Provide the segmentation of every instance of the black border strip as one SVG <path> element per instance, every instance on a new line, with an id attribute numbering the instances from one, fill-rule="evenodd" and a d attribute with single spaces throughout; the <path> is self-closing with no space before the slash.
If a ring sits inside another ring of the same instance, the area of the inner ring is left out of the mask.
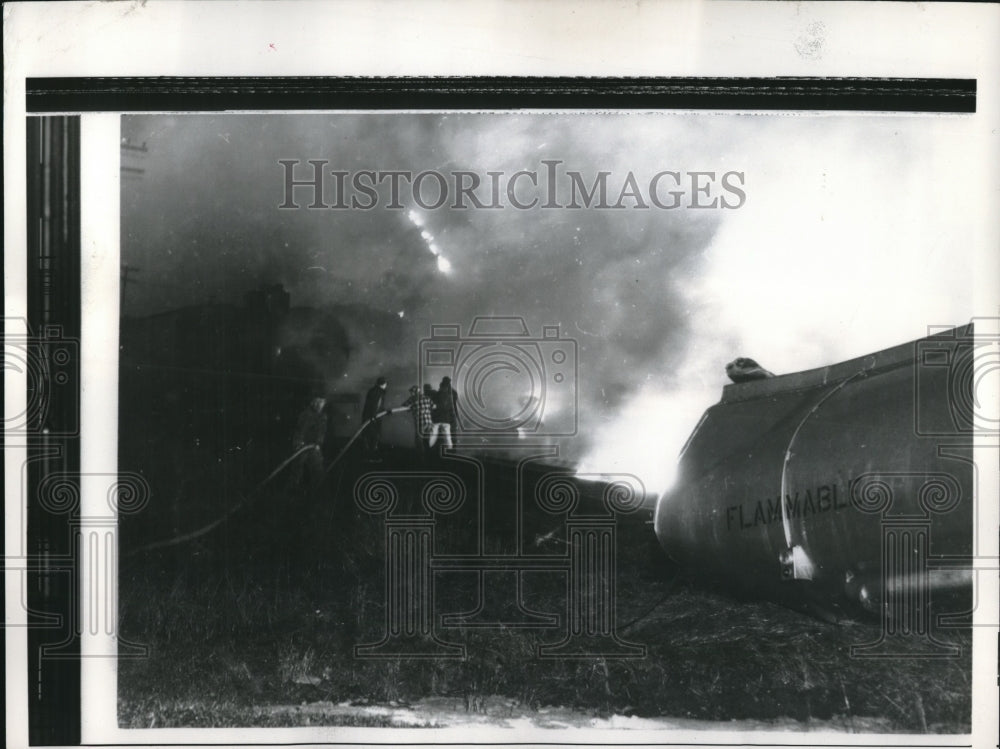
<path id="1" fill-rule="evenodd" d="M 26 109 L 28 113 L 182 111 L 205 112 L 272 109 L 313 110 L 355 110 L 630 109 L 796 110 L 968 113 L 976 112 L 977 83 L 975 79 L 754 77 L 740 78 L 600 77 L 237 77 L 219 78 L 197 77 L 63 77 L 26 79 Z"/>
<path id="2" fill-rule="evenodd" d="M 79 438 L 81 301 L 80 230 L 80 117 L 38 117 L 27 121 L 26 155 L 27 223 L 27 306 L 28 412 L 23 425 L 27 442 L 26 475 L 28 648 L 28 736 L 30 745 L 73 745 L 81 741 L 79 598 L 79 496 L 80 442 Z"/>

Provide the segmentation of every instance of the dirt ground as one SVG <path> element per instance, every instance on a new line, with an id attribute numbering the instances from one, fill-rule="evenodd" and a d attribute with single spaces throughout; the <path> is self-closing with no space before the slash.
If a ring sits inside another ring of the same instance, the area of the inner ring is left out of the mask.
<path id="1" fill-rule="evenodd" d="M 499 578 L 482 578 L 468 569 L 439 569 L 429 575 L 434 593 L 430 630 L 449 650 L 444 656 L 371 658 L 354 648 L 382 642 L 389 630 L 386 549 L 389 527 L 386 515 L 359 511 L 353 489 L 364 472 L 394 468 L 352 461 L 330 475 L 313 497 L 283 480 L 252 496 L 216 491 L 202 481 L 175 485 L 173 498 L 121 527 L 120 630 L 123 640 L 146 648 L 146 655 L 119 662 L 119 722 L 122 727 L 329 725 L 450 725 L 456 722 L 531 720 L 538 725 L 560 725 L 568 721 L 654 721 L 648 725 L 748 721 L 747 725 L 850 732 L 966 732 L 971 718 L 971 635 L 968 629 L 950 629 L 934 635 L 961 648 L 959 657 L 932 659 L 914 656 L 878 659 L 852 657 L 850 647 L 878 640 L 880 622 L 849 618 L 835 624 L 765 600 L 737 596 L 676 570 L 657 546 L 644 510 L 614 520 L 613 619 L 597 622 L 600 632 L 613 631 L 620 652 L 573 657 L 544 650 L 565 640 L 574 620 L 565 565 L 569 542 L 563 517 L 524 511 L 520 534 L 496 517 L 517 518 L 510 511 L 496 513 L 480 544 L 492 555 L 532 554 L 558 561 L 562 569 L 531 569 L 520 574 L 522 607 L 550 618 L 533 620 L 535 626 L 473 626 L 475 622 L 442 619 L 445 615 L 472 611 Z M 442 514 L 429 552 L 433 558 L 468 552 L 482 517 L 459 510 Z M 237 500 L 246 503 L 223 524 L 187 542 L 147 550 L 143 545 L 204 526 Z M 491 488 L 494 504 L 510 496 L 502 484 Z M 403 459 L 395 468 L 413 470 Z"/>

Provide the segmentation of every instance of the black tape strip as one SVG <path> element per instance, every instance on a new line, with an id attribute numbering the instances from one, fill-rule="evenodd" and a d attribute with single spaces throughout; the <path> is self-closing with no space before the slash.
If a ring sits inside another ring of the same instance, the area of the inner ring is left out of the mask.
<path id="1" fill-rule="evenodd" d="M 877 78 L 707 78 L 455 77 L 285 77 L 183 77 L 127 78 L 64 77 L 60 78 L 29 78 L 26 82 L 27 113 L 77 112 L 212 111 L 275 109 L 319 110 L 454 109 L 732 109 L 972 113 L 976 107 L 976 83 L 975 79 Z"/>

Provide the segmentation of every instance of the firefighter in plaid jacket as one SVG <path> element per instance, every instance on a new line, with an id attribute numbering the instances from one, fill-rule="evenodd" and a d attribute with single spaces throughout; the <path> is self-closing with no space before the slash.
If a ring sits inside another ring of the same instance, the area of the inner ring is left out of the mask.
<path id="1" fill-rule="evenodd" d="M 415 439 L 415 446 L 421 459 L 425 456 L 428 437 L 431 431 L 433 422 L 432 413 L 434 406 L 433 399 L 421 392 L 419 387 L 415 385 L 409 388 L 410 397 L 402 405 L 409 407 L 414 421 Z"/>

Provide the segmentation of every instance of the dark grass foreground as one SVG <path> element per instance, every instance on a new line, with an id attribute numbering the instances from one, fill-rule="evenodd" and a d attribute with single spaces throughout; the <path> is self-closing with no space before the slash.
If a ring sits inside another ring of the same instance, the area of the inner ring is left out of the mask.
<path id="1" fill-rule="evenodd" d="M 616 715 L 707 720 L 797 721 L 803 730 L 818 726 L 839 731 L 966 732 L 971 727 L 970 631 L 950 629 L 937 637 L 961 645 L 960 658 L 933 660 L 918 658 L 856 659 L 849 647 L 876 639 L 880 630 L 875 622 L 828 623 L 768 602 L 738 600 L 679 576 L 655 544 L 650 527 L 640 516 L 618 528 L 617 627 L 621 638 L 647 648 L 644 658 L 540 659 L 538 646 L 560 642 L 566 630 L 437 628 L 442 638 L 467 646 L 467 659 L 358 659 L 353 647 L 380 640 L 384 631 L 384 525 L 379 517 L 359 514 L 347 499 L 349 478 L 333 477 L 317 501 L 310 502 L 281 487 L 253 502 L 253 508 L 194 542 L 125 557 L 121 565 L 120 598 L 121 637 L 149 647 L 149 657 L 119 663 L 119 722 L 122 727 L 329 725 L 391 725 L 390 720 L 360 709 L 371 705 L 426 707 L 428 698 L 446 698 L 472 716 L 499 702 L 523 713 L 555 705 L 598 718 Z M 203 495 L 188 519 L 147 517 L 121 528 L 124 553 L 166 533 L 175 522 L 192 528 L 217 510 L 209 495 Z M 565 614 L 565 581 L 561 576 L 539 572 L 525 575 L 524 601 L 534 610 Z M 442 572 L 435 615 L 472 609 L 476 602 L 474 575 Z M 321 715 L 272 708 L 319 703 L 360 708 Z M 539 549 L 546 549 L 543 534 L 536 537 Z"/>

